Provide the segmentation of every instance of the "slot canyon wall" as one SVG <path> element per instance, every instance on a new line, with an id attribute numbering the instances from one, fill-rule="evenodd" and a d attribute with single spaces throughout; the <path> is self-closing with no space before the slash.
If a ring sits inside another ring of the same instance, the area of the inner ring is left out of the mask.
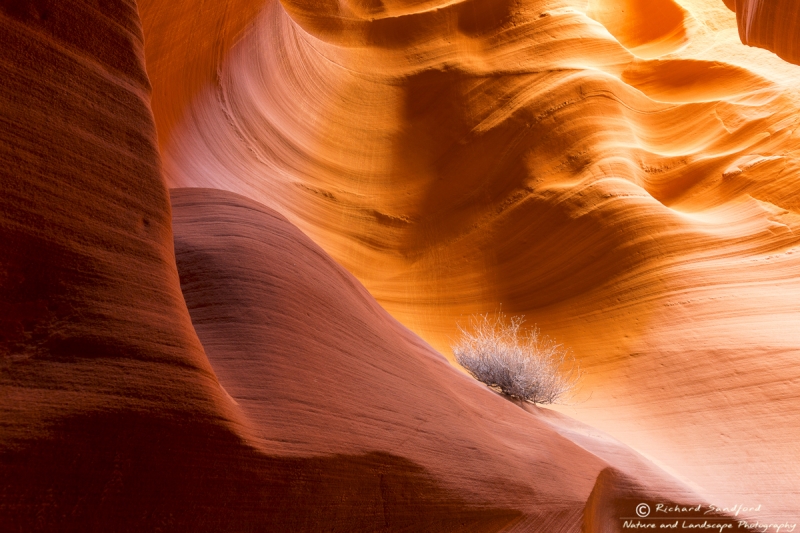
<path id="1" fill-rule="evenodd" d="M 762 0 L 725 0 L 726 5 L 732 10 L 736 12 L 740 38 L 742 42 L 746 44 L 771 50 L 784 59 L 795 64 L 800 64 L 800 40 L 797 29 L 800 25 L 800 6 L 795 2 L 787 0 L 768 1 Z"/>
<path id="2" fill-rule="evenodd" d="M 497 310 L 521 315 L 573 349 L 585 371 L 582 394 L 563 411 L 614 435 L 714 496 L 740 501 L 760 500 L 777 515 L 796 513 L 798 464 L 795 441 L 800 431 L 800 375 L 798 187 L 798 69 L 766 51 L 742 45 L 739 36 L 744 9 L 735 14 L 718 0 L 578 0 L 377 2 L 265 2 L 248 20 L 219 29 L 213 55 L 197 58 L 190 25 L 165 37 L 157 33 L 162 2 L 142 1 L 147 61 L 156 90 L 154 104 L 167 181 L 171 187 L 210 187 L 239 193 L 283 214 L 351 272 L 390 313 L 447 356 L 457 323 L 472 313 Z M 165 53 L 155 44 L 168 38 L 186 45 Z M 789 44 L 764 22 L 760 33 Z M 189 83 L 191 99 L 170 90 Z"/>
<path id="3" fill-rule="evenodd" d="M 401 531 L 619 531 L 637 503 L 762 505 L 758 521 L 800 520 L 798 438 L 800 434 L 800 210 L 798 162 L 800 69 L 759 46 L 796 63 L 791 27 L 798 14 L 790 2 L 695 0 L 286 0 L 205 2 L 156 0 L 0 0 L 0 62 L 7 77 L 0 92 L 0 529 L 9 531 Z M 496 309 L 521 315 L 572 349 L 585 373 L 575 402 L 554 410 L 514 405 L 456 369 L 446 358 L 459 320 Z"/>

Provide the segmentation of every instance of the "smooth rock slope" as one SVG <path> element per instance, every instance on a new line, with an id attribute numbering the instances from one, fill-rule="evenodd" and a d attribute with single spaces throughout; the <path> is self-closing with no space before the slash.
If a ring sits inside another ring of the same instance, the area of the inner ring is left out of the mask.
<path id="1" fill-rule="evenodd" d="M 141 33 L 135 4 L 121 0 L 98 5 L 80 1 L 0 3 L 0 62 L 10 75 L 0 91 L 0 188 L 0 530 L 13 532 L 256 531 L 611 531 L 620 529 L 619 515 L 641 501 L 689 503 L 701 497 L 621 443 L 556 413 L 520 409 L 457 371 L 414 334 L 390 317 L 355 279 L 281 216 L 249 199 L 216 190 L 174 191 L 174 214 L 162 177 L 143 61 Z"/>
<path id="2" fill-rule="evenodd" d="M 211 189 L 178 189 L 172 191 L 177 260 L 183 292 L 195 326 L 222 385 L 241 408 L 257 436 L 255 445 L 266 453 L 299 460 L 310 457 L 324 457 L 328 463 L 316 473 L 334 497 L 323 506 L 334 509 L 325 521 L 313 522 L 312 530 L 371 528 L 376 530 L 563 531 L 622 531 L 622 517 L 631 515 L 638 503 L 706 501 L 619 442 L 557 413 L 532 407 L 527 410 L 504 399 L 460 372 L 382 309 L 356 280 L 278 213 L 236 194 Z M 314 511 L 289 496 L 286 515 Z M 355 454 L 354 464 L 368 463 L 372 470 L 340 465 Z"/>
<path id="3" fill-rule="evenodd" d="M 472 313 L 496 310 L 522 315 L 574 349 L 586 372 L 584 398 L 567 412 L 614 435 L 724 502 L 762 503 L 766 517 L 788 520 L 799 515 L 800 359 L 800 207 L 798 195 L 798 123 L 800 70 L 768 52 L 739 42 L 740 1 L 735 15 L 718 0 L 574 0 L 375 2 L 267 0 L 234 46 L 215 58 L 216 74 L 180 106 L 181 117 L 161 140 L 169 185 L 235 191 L 282 213 L 357 277 L 391 314 L 446 355 L 457 323 Z M 775 13 L 760 32 L 788 44 L 789 17 Z M 751 2 L 764 15 L 766 2 Z"/>

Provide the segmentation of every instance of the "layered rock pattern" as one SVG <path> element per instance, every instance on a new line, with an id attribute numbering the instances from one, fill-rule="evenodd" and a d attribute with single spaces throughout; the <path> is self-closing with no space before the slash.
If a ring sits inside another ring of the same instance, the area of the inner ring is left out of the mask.
<path id="1" fill-rule="evenodd" d="M 798 33 L 800 26 L 800 5 L 789 0 L 726 0 L 726 5 L 736 13 L 740 37 L 743 43 L 773 51 L 785 60 L 796 64 L 800 64 L 800 37 Z"/>
<path id="2" fill-rule="evenodd" d="M 734 15 L 719 0 L 593 1 L 324 2 L 268 2 L 219 64 L 217 75 L 181 107 L 182 118 L 163 139 L 166 177 L 171 186 L 211 187 L 237 192 L 282 213 L 357 277 L 390 313 L 447 356 L 457 322 L 472 313 L 497 310 L 523 315 L 574 350 L 586 370 L 583 396 L 568 412 L 613 434 L 722 500 L 760 500 L 776 517 L 796 514 L 796 480 L 800 467 L 794 452 L 800 417 L 798 252 L 798 69 L 768 52 L 740 44 Z"/>
<path id="3" fill-rule="evenodd" d="M 558 414 L 513 405 L 457 371 L 423 341 L 388 315 L 358 282 L 280 215 L 249 199 L 216 190 L 174 191 L 174 213 L 162 179 L 136 5 L 124 1 L 96 4 L 75 1 L 2 4 L 0 61 L 10 75 L 0 94 L 2 185 L 0 220 L 0 357 L 0 528 L 4 531 L 435 531 L 605 531 L 620 525 L 606 510 L 624 510 L 638 501 L 689 503 L 701 496 L 621 443 Z"/>
<path id="4" fill-rule="evenodd" d="M 210 189 L 172 190 L 177 258 L 183 292 L 198 334 L 220 381 L 256 430 L 259 448 L 285 458 L 325 457 L 330 466 L 318 474 L 335 499 L 321 502 L 330 513 L 310 527 L 311 532 L 340 526 L 347 530 L 518 531 L 618 531 L 639 502 L 673 501 L 687 504 L 703 498 L 613 438 L 559 414 L 535 407 L 520 408 L 454 369 L 445 359 L 384 311 L 358 282 L 282 216 L 256 202 L 228 192 Z M 288 497 L 287 516 L 301 511 L 313 517 L 315 501 L 302 505 Z M 344 460 L 354 455 L 374 468 L 366 474 Z"/>
<path id="5" fill-rule="evenodd" d="M 797 515 L 800 372 L 797 113 L 799 69 L 738 41 L 736 21 L 749 20 L 744 40 L 793 58 L 784 4 L 736 3 L 736 16 L 716 0 L 369 2 L 140 2 L 29 1 L 0 3 L 0 62 L 8 75 L 0 93 L 0 482 L 0 529 L 11 531 L 323 531 L 616 531 L 638 503 L 761 503 L 760 521 L 789 520 Z M 584 369 L 583 393 L 565 411 L 605 433 L 553 411 L 512 404 L 453 368 L 444 358 L 458 319 L 499 308 L 521 314 L 573 348 Z"/>

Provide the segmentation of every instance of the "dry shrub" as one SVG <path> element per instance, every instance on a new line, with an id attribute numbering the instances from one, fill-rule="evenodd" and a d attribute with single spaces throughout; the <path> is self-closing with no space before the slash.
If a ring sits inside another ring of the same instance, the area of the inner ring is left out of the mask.
<path id="1" fill-rule="evenodd" d="M 537 326 L 522 332 L 523 316 L 516 316 L 507 321 L 504 313 L 496 313 L 492 319 L 488 314 L 471 316 L 468 330 L 459 324 L 460 339 L 452 348 L 457 361 L 477 379 L 509 397 L 533 403 L 544 404 L 556 403 L 573 391 L 580 376 L 580 371 L 570 351 L 548 337 L 541 334 Z"/>

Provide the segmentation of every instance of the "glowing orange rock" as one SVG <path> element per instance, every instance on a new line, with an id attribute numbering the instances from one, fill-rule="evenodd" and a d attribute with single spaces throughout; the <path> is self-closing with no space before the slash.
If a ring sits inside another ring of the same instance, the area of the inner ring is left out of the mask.
<path id="1" fill-rule="evenodd" d="M 506 313 L 521 314 L 573 349 L 587 369 L 585 401 L 568 411 L 603 428 L 706 489 L 714 497 L 764 501 L 776 516 L 798 511 L 793 493 L 800 464 L 791 452 L 800 432 L 800 370 L 794 363 L 798 354 L 800 215 L 797 193 L 800 71 L 776 57 L 738 42 L 735 17 L 722 2 L 691 0 L 648 2 L 525 1 L 518 3 L 469 0 L 450 2 L 286 2 L 267 1 L 251 27 L 221 61 L 218 75 L 197 92 L 164 144 L 165 172 L 171 186 L 220 188 L 240 193 L 282 213 L 357 277 L 392 315 L 446 354 L 457 320 L 501 306 Z"/>
<path id="2" fill-rule="evenodd" d="M 602 509 L 631 512 L 633 502 L 692 502 L 700 496 L 620 442 L 556 413 L 514 405 L 459 372 L 423 341 L 388 315 L 359 283 L 283 217 L 252 200 L 219 190 L 172 191 L 172 209 L 161 172 L 135 2 L 122 1 L 95 3 L 63 1 L 0 4 L 0 62 L 10 74 L 0 90 L 0 322 L 0 524 L 4 531 L 323 531 L 496 531 L 508 528 L 605 531 L 619 523 Z M 737 166 L 743 172 L 757 161 L 748 159 Z"/>

